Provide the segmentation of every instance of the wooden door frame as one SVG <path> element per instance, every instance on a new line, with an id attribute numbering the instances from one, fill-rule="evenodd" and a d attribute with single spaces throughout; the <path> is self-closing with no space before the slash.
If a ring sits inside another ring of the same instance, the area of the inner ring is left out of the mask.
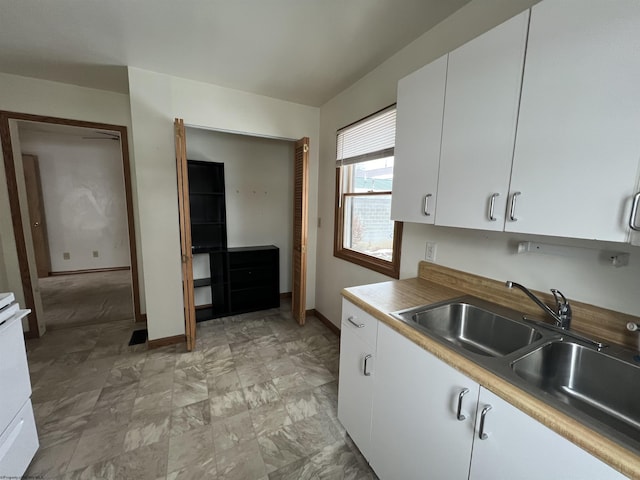
<path id="1" fill-rule="evenodd" d="M 292 313 L 294 318 L 301 326 L 305 324 L 306 318 L 307 255 L 308 233 L 308 175 L 309 137 L 303 137 L 295 142 L 294 160 L 293 211 L 293 217 L 294 223 L 293 227 L 292 262 Z M 299 229 L 300 231 L 300 239 L 296 236 L 298 224 L 296 214 L 296 192 L 298 185 L 295 177 L 298 166 L 298 149 L 302 149 L 302 156 L 300 160 L 302 170 L 300 208 L 301 212 Z M 298 292 L 296 290 L 296 273 L 295 268 L 297 255 L 300 255 L 300 275 Z M 296 252 L 296 242 L 300 240 L 300 252 Z"/>
<path id="2" fill-rule="evenodd" d="M 196 335 L 195 304 L 194 291 L 192 242 L 190 220 L 191 222 L 190 208 L 187 155 L 186 150 L 186 134 L 184 120 L 180 118 L 174 118 L 175 148 L 179 214 L 179 224 L 181 247 L 181 260 L 183 295 L 186 350 L 191 351 L 195 349 Z"/>
<path id="3" fill-rule="evenodd" d="M 34 255 L 38 279 L 51 276 L 51 263 L 48 239 L 46 218 L 44 210 L 44 200 L 40 173 L 38 155 L 22 153 L 22 162 L 26 191 L 27 205 L 29 213 L 30 226 L 34 248 Z M 34 215 L 39 221 L 39 225 L 33 223 Z"/>
<path id="4" fill-rule="evenodd" d="M 143 321 L 144 317 L 141 313 L 136 242 L 133 206 L 133 200 L 127 129 L 126 126 L 108 124 L 0 110 L 0 140 L 3 154 L 9 200 L 20 273 L 25 300 L 25 307 L 31 309 L 31 313 L 28 317 L 29 331 L 24 333 L 27 338 L 39 338 L 38 322 L 27 254 L 27 250 L 18 192 L 18 188 L 10 129 L 10 120 L 27 121 L 113 131 L 119 133 L 122 157 L 127 218 L 129 234 L 129 245 L 133 294 L 134 317 L 136 321 Z"/>

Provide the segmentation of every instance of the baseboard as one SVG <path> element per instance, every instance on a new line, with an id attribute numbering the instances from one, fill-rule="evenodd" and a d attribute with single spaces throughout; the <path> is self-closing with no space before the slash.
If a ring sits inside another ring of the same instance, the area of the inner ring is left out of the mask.
<path id="1" fill-rule="evenodd" d="M 69 271 L 65 271 L 49 272 L 49 276 L 57 276 L 78 274 L 87 273 L 107 272 L 112 271 L 131 270 L 130 266 L 124 266 L 122 267 L 114 267 L 91 269 L 77 270 Z"/>
<path id="2" fill-rule="evenodd" d="M 323 324 L 337 336 L 340 337 L 340 330 L 337 326 L 321 313 L 314 309 L 310 310 L 307 310 L 306 315 L 312 315 L 319 319 Z"/>
<path id="3" fill-rule="evenodd" d="M 175 335 L 177 336 L 165 337 L 161 338 L 152 340 L 148 340 L 147 345 L 149 349 L 153 349 L 176 344 L 183 343 L 186 341 L 185 335 Z"/>
<path id="4" fill-rule="evenodd" d="M 284 293 L 280 293 L 280 299 L 287 299 L 292 298 L 292 292 L 282 292 Z"/>

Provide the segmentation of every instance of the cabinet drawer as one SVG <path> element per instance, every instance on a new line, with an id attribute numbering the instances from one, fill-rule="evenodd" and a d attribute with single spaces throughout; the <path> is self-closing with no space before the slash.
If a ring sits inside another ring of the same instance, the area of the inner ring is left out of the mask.
<path id="1" fill-rule="evenodd" d="M 273 268 L 268 267 L 257 267 L 253 268 L 247 268 L 235 269 L 230 271 L 230 281 L 233 289 L 239 289 L 263 286 L 269 286 L 273 284 L 278 280 L 274 278 Z"/>
<path id="2" fill-rule="evenodd" d="M 21 319 L 23 315 L 19 313 L 0 325 L 0 351 L 2 355 L 0 365 L 0 389 L 2 393 L 0 397 L 0 430 L 10 423 L 16 414 L 28 399 L 31 393 L 31 388 L 25 346 L 23 336 Z"/>
<path id="3" fill-rule="evenodd" d="M 234 249 L 230 248 L 229 251 L 229 266 L 231 269 L 238 268 L 244 268 L 259 265 L 277 265 L 278 263 L 279 250 L 275 248 L 270 248 L 251 250 L 247 250 L 242 248 Z"/>
<path id="4" fill-rule="evenodd" d="M 28 399 L 16 416 L 6 429 L 0 435 L 0 478 L 21 478 L 30 463 L 38 448 L 39 444 L 31 402 Z"/>
<path id="5" fill-rule="evenodd" d="M 265 288 L 253 288 L 236 291 L 231 291 L 230 297 L 231 303 L 231 311 L 235 312 L 252 311 L 279 307 L 279 295 L 276 289 L 269 287 Z"/>
<path id="6" fill-rule="evenodd" d="M 342 306 L 342 328 L 351 330 L 360 338 L 370 346 L 376 346 L 376 341 L 378 324 L 378 320 L 346 299 L 343 299 Z"/>

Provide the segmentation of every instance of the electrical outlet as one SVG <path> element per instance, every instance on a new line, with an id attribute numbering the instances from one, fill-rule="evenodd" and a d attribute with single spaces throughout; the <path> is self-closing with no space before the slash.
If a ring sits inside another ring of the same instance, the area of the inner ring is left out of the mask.
<path id="1" fill-rule="evenodd" d="M 93 251 L 93 256 L 94 258 L 98 258 L 99 256 L 99 252 L 97 251 Z"/>
<path id="2" fill-rule="evenodd" d="M 63 252 L 63 259 L 65 260 L 69 260 L 70 258 L 70 253 L 68 252 Z"/>
<path id="3" fill-rule="evenodd" d="M 426 260 L 431 262 L 435 262 L 436 259 L 437 243 L 427 242 L 426 244 L 425 259 Z"/>

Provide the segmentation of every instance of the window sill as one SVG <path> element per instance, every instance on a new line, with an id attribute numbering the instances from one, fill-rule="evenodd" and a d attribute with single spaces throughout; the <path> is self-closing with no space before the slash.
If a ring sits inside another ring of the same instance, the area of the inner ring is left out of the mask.
<path id="1" fill-rule="evenodd" d="M 394 256 L 395 262 L 388 261 L 370 256 L 356 251 L 342 248 L 344 249 L 334 249 L 334 256 L 336 257 L 363 267 L 383 274 L 398 280 L 400 271 L 400 254 L 399 249 Z"/>

